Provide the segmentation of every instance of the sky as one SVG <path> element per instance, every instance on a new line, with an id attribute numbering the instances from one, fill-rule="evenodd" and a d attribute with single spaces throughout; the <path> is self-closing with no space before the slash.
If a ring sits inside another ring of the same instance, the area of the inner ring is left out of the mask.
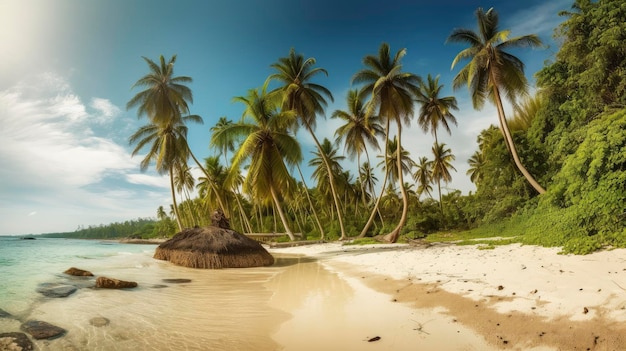
<path id="1" fill-rule="evenodd" d="M 446 39 L 455 28 L 476 29 L 475 9 L 493 7 L 500 15 L 500 29 L 511 29 L 511 36 L 538 34 L 545 47 L 512 52 L 526 63 L 525 72 L 533 91 L 536 73 L 560 48 L 553 38 L 554 30 L 563 20 L 557 13 L 570 8 L 573 0 L 484 1 L 480 0 L 359 0 L 183 0 L 0 0 L 0 44 L 3 54 L 0 63 L 0 236 L 73 231 L 81 227 L 155 216 L 157 207 L 171 204 L 168 178 L 150 170 L 142 173 L 139 168 L 142 154 L 132 157 L 128 137 L 148 120 L 137 116 L 136 110 L 126 110 L 126 104 L 138 91 L 131 86 L 149 70 L 142 56 L 157 61 L 159 57 L 176 55 L 175 76 L 191 76 L 194 98 L 190 113 L 202 116 L 204 124 L 189 125 L 188 141 L 193 152 L 201 159 L 218 153 L 209 148 L 210 129 L 222 115 L 236 122 L 243 113 L 242 103 L 233 103 L 233 97 L 246 95 L 249 89 L 260 87 L 273 70 L 269 66 L 292 49 L 317 60 L 317 66 L 328 70 L 328 77 L 321 76 L 315 81 L 331 90 L 334 98 L 325 111 L 328 118 L 336 109 L 346 109 L 345 99 L 353 74 L 363 68 L 362 57 L 376 54 L 381 43 L 388 42 L 393 52 L 406 47 L 403 69 L 421 76 L 439 75 L 445 96 L 455 95 L 460 109 L 454 113 L 458 123 L 449 136 L 441 129 L 437 136 L 450 147 L 456 158 L 449 189 L 459 189 L 465 194 L 475 190 L 467 175 L 467 160 L 477 148 L 476 138 L 481 130 L 498 121 L 495 108 L 487 103 L 480 112 L 473 109 L 466 90 L 451 90 L 452 80 L 462 64 L 451 70 L 451 62 L 464 45 L 446 43 Z M 433 136 L 423 133 L 415 122 L 403 129 L 403 145 L 414 159 L 431 154 Z M 316 132 L 317 138 L 333 140 L 339 121 L 319 116 Z M 297 135 L 303 146 L 305 176 L 312 172 L 306 165 L 315 144 L 303 129 Z M 356 161 L 346 159 L 343 168 L 357 174 Z"/>

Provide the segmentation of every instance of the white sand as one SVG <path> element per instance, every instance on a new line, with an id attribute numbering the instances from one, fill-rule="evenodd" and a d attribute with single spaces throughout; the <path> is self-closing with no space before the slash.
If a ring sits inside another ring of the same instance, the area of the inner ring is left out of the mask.
<path id="1" fill-rule="evenodd" d="M 352 272 L 353 277 L 372 275 L 392 278 L 398 288 L 391 291 L 384 280 L 368 284 L 377 290 L 389 293 L 397 292 L 399 301 L 420 305 L 417 289 L 403 297 L 400 292 L 407 285 L 421 285 L 426 294 L 440 291 L 454 294 L 462 299 L 457 301 L 441 294 L 441 304 L 449 317 L 462 316 L 470 308 L 482 303 L 488 308 L 479 310 L 495 314 L 485 315 L 483 323 L 493 325 L 473 326 L 480 334 L 493 334 L 488 330 L 502 326 L 495 320 L 505 315 L 513 322 L 513 313 L 520 320 L 510 329 L 522 328 L 525 319 L 532 322 L 536 330 L 528 331 L 527 335 L 509 336 L 510 343 L 497 334 L 483 335 L 491 344 L 522 349 L 547 345 L 554 349 L 566 349 L 565 342 L 585 350 L 582 344 L 589 344 L 591 350 L 605 342 L 604 350 L 618 350 L 620 344 L 626 349 L 625 329 L 626 323 L 626 250 L 619 249 L 582 256 L 557 254 L 561 249 L 516 245 L 499 246 L 490 250 L 481 250 L 476 246 L 435 245 L 427 248 L 414 247 L 406 245 L 380 245 L 354 246 L 329 243 L 289 248 L 271 249 L 273 253 L 301 254 L 316 258 L 326 267 L 337 272 Z M 577 328 L 589 332 L 575 341 L 566 339 Z M 564 334 L 559 336 L 544 337 L 545 333 Z M 591 331 L 590 326 L 599 329 Z"/>

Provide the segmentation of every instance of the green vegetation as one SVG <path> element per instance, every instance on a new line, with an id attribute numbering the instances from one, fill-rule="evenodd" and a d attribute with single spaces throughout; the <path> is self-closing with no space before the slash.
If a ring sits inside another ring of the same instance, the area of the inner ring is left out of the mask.
<path id="1" fill-rule="evenodd" d="M 160 223 L 152 219 L 137 219 L 123 222 L 119 222 L 106 225 L 102 224 L 98 226 L 90 226 L 86 228 L 78 228 L 75 232 L 55 233 L 50 233 L 41 235 L 42 237 L 59 238 L 92 239 L 108 239 L 131 238 L 160 238 L 168 236 L 171 232 L 174 224 L 171 222 L 172 228 L 165 227 Z"/>
<path id="2" fill-rule="evenodd" d="M 270 232 L 287 234 L 280 240 L 294 240 L 298 232 L 308 239 L 356 239 L 353 243 L 372 243 L 375 237 L 394 242 L 400 240 L 453 241 L 459 244 L 479 244 L 486 249 L 513 242 L 562 247 L 563 252 L 582 254 L 603 248 L 626 247 L 626 53 L 626 3 L 607 0 L 576 0 L 556 33 L 561 46 L 553 61 L 536 73 L 538 88 L 534 96 L 529 96 L 523 63 L 507 50 L 540 46 L 535 34 L 516 36 L 498 27 L 498 14 L 493 10 L 476 10 L 479 31 L 454 29 L 448 42 L 466 44 L 452 61 L 453 67 L 466 60 L 451 84 L 455 89 L 468 87 L 475 109 L 492 102 L 498 109 L 498 124 L 480 132 L 467 175 L 476 186 L 476 192 L 464 196 L 458 190 L 441 191 L 441 182 L 450 182 L 455 151 L 437 141 L 437 130 L 441 127 L 454 136 L 456 98 L 439 96 L 442 84 L 429 73 L 426 80 L 402 68 L 406 49 L 393 50 L 383 42 L 376 55 L 364 55 L 362 70 L 355 66 L 354 89 L 346 95 L 346 109 L 330 113 L 343 124 L 336 132 L 336 143 L 318 139 L 315 133 L 316 120 L 326 116 L 325 107 L 334 97 L 320 82 L 328 73 L 294 49 L 269 67 L 275 71 L 260 88 L 250 90 L 248 95 L 235 98 L 244 111 L 240 120 L 221 117 L 206 140 L 217 154 L 205 159 L 198 182 L 190 176 L 189 156 L 200 166 L 186 143 L 187 122 L 202 122 L 200 116 L 190 115 L 191 91 L 186 85 L 192 78 L 173 76 L 173 57 L 168 64 L 161 56 L 160 65 L 146 59 L 151 72 L 137 81 L 136 86 L 146 88 L 127 103 L 150 121 L 130 138 L 136 153 L 148 147 L 142 170 L 153 164 L 159 172 L 170 175 L 173 206 L 167 211 L 159 207 L 156 221 L 125 235 L 172 235 L 177 228 L 208 225 L 211 212 L 221 207 L 236 230 L 255 233 Z M 415 129 L 434 134 L 433 155 L 412 155 L 402 147 L 403 128 L 415 118 Z M 299 141 L 293 136 L 301 126 L 311 135 L 317 147 L 313 155 L 302 155 Z M 299 169 L 303 161 L 314 167 L 313 185 L 307 185 Z M 342 152 L 357 160 L 357 169 L 344 169 Z M 502 98 L 514 104 L 515 110 L 506 118 Z M 375 174 L 377 168 L 385 176 L 380 183 Z M 397 133 L 389 134 L 392 122 Z M 194 186 L 199 195 L 191 198 Z"/>

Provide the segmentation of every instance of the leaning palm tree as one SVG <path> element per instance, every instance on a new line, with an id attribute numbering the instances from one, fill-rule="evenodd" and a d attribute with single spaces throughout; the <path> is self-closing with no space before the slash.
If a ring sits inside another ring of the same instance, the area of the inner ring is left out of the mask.
<path id="1" fill-rule="evenodd" d="M 435 139 L 435 143 L 438 143 L 437 130 L 440 125 L 451 135 L 450 123 L 456 126 L 457 122 L 455 116 L 450 112 L 453 110 L 458 110 L 456 98 L 452 96 L 442 97 L 439 96 L 443 87 L 439 82 L 439 76 L 432 78 L 430 73 L 427 78 L 427 84 L 421 81 L 419 91 L 416 100 L 420 107 L 418 119 L 418 123 L 422 128 L 424 132 L 431 131 Z"/>
<path id="2" fill-rule="evenodd" d="M 183 196 L 184 196 L 184 200 L 180 207 L 187 205 L 187 216 L 183 216 L 189 221 L 188 215 L 191 217 L 191 221 L 195 225 L 199 224 L 195 216 L 190 199 L 191 200 L 190 191 L 194 189 L 195 185 L 195 180 L 191 172 L 191 168 L 185 163 L 181 164 L 177 164 L 174 168 L 173 182 L 177 192 Z M 193 226 L 187 220 L 187 227 Z"/>
<path id="3" fill-rule="evenodd" d="M 318 191 L 324 196 L 324 200 L 330 197 L 332 202 L 332 189 L 328 185 L 327 179 L 329 179 L 328 173 L 327 162 L 330 166 L 330 169 L 333 174 L 333 179 L 337 180 L 341 180 L 340 175 L 343 170 L 339 162 L 345 159 L 345 157 L 337 154 L 337 150 L 327 138 L 325 138 L 322 143 L 319 151 L 312 152 L 314 156 L 309 162 L 309 166 L 313 167 L 312 179 L 316 179 Z M 335 212 L 340 216 L 345 216 L 340 209 Z M 339 240 L 345 240 L 346 236 L 342 236 Z M 334 189 L 338 189 L 337 185 Z"/>
<path id="4" fill-rule="evenodd" d="M 321 151 L 321 145 L 314 132 L 316 125 L 317 115 L 323 115 L 328 99 L 332 102 L 333 98 L 331 92 L 321 85 L 311 81 L 320 74 L 329 75 L 325 69 L 313 66 L 317 63 L 314 57 L 305 59 L 302 54 L 297 54 L 292 47 L 288 56 L 279 58 L 278 62 L 270 66 L 278 72 L 269 76 L 266 82 L 275 81 L 282 85 L 271 93 L 281 95 L 283 110 L 291 110 L 295 112 L 298 121 L 311 135 L 317 147 Z M 336 209 L 338 210 L 340 206 L 335 186 L 335 180 L 328 161 L 324 157 L 324 162 L 327 169 L 328 179 Z M 341 233 L 341 239 L 346 237 L 342 215 L 337 212 Z M 294 122 L 293 127 L 297 128 L 298 124 Z"/>
<path id="5" fill-rule="evenodd" d="M 446 147 L 446 143 L 439 144 L 435 143 L 432 148 L 433 155 L 432 168 L 432 180 L 437 182 L 439 197 L 440 208 L 443 214 L 443 209 L 441 189 L 441 180 L 448 184 L 452 179 L 449 169 L 456 170 L 453 166 L 451 162 L 455 160 L 455 156 L 451 153 L 451 149 Z"/>
<path id="6" fill-rule="evenodd" d="M 277 210 L 286 232 L 291 240 L 295 240 L 294 234 L 290 228 L 280 200 L 296 188 L 296 184 L 290 174 L 288 167 L 293 167 L 303 159 L 299 143 L 287 129 L 293 125 L 297 115 L 291 110 L 279 110 L 275 100 L 268 97 L 266 91 L 267 83 L 260 90 L 254 89 L 250 90 L 247 96 L 235 97 L 234 101 L 243 103 L 245 107 L 241 122 L 228 126 L 213 134 L 211 140 L 211 146 L 219 145 L 224 138 L 245 138 L 234 155 L 229 176 L 235 176 L 235 170 L 239 170 L 245 162 L 250 162 L 243 186 L 253 197 L 258 203 L 268 205 L 272 203 Z"/>
<path id="7" fill-rule="evenodd" d="M 402 71 L 401 59 L 406 55 L 406 49 L 401 49 L 392 57 L 388 43 L 382 43 L 379 49 L 378 56 L 368 55 L 362 60 L 366 68 L 353 75 L 352 83 L 364 83 L 363 93 L 370 95 L 371 99 L 369 103 L 368 116 L 374 115 L 374 110 L 379 109 L 377 114 L 386 124 L 385 132 L 386 144 L 389 138 L 390 122 L 395 120 L 397 127 L 397 133 L 398 143 L 401 148 L 402 123 L 408 124 L 413 116 L 414 108 L 414 101 L 421 78 L 414 74 Z M 402 213 L 399 223 L 384 239 L 390 242 L 396 242 L 406 221 L 408 212 L 408 197 L 403 186 L 402 161 L 398 152 L 396 163 L 397 172 L 399 176 L 399 182 L 403 200 Z M 363 231 L 367 230 L 373 220 L 374 214 L 373 211 Z"/>
<path id="8" fill-rule="evenodd" d="M 216 145 L 216 149 L 223 155 L 225 161 L 226 167 L 229 164 L 227 155 L 229 151 L 233 152 L 235 148 L 235 141 L 231 139 L 232 140 L 223 140 L 220 145 Z M 210 130 L 213 133 L 220 130 L 233 124 L 233 122 L 224 116 L 221 116 L 215 126 L 211 127 Z"/>
<path id="9" fill-rule="evenodd" d="M 447 40 L 451 42 L 459 42 L 471 45 L 457 54 L 452 63 L 452 68 L 462 60 L 469 59 L 469 63 L 458 72 L 453 81 L 454 90 L 466 85 L 470 92 L 474 109 L 481 109 L 488 96 L 497 108 L 500 127 L 507 146 L 517 167 L 527 180 L 539 194 L 543 194 L 545 190 L 526 169 L 519 158 L 506 118 L 502 102 L 501 91 L 515 107 L 517 95 L 527 95 L 528 83 L 524 73 L 524 66 L 523 61 L 504 50 L 521 47 L 538 47 L 542 45 L 540 39 L 535 35 L 527 35 L 509 38 L 510 30 L 498 30 L 498 13 L 492 8 L 486 11 L 479 7 L 475 12 L 478 23 L 479 33 L 466 29 L 455 29 Z"/>

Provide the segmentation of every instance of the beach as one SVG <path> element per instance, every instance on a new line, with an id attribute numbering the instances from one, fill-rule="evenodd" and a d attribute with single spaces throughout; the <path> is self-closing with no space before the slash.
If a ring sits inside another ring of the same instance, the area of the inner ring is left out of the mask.
<path id="1" fill-rule="evenodd" d="M 407 245 L 386 245 L 352 246 L 329 243 L 325 244 L 272 250 L 278 252 L 304 255 L 317 259 L 325 267 L 351 282 L 355 286 L 361 285 L 384 295 L 375 297 L 386 299 L 389 310 L 398 305 L 409 307 L 418 313 L 423 313 L 422 317 L 398 314 L 386 328 L 365 332 L 369 337 L 376 333 L 381 343 L 402 328 L 417 339 L 399 347 L 378 348 L 408 350 L 420 349 L 467 350 L 509 349 L 514 350 L 626 350 L 626 249 L 609 250 L 583 256 L 559 254 L 560 249 L 513 244 L 485 250 L 476 245 L 458 246 L 447 244 L 437 244 L 427 247 L 418 247 Z M 342 335 L 340 325 L 333 328 L 338 335 Z M 431 341 L 435 343 L 436 349 L 424 345 Z M 290 327 L 287 321 L 283 328 Z"/>
<path id="2" fill-rule="evenodd" d="M 277 263 L 268 267 L 212 270 L 192 269 L 153 259 L 155 245 L 139 245 L 73 240 L 51 239 L 14 243 L 32 251 L 39 245 L 41 254 L 28 260 L 13 260 L 14 267 L 5 265 L 3 273 L 28 272 L 19 291 L 0 287 L 3 297 L 0 307 L 11 314 L 12 318 L 0 318 L 0 332 L 19 332 L 20 323 L 29 320 L 42 320 L 66 329 L 67 334 L 52 340 L 33 340 L 36 350 L 292 350 L 570 350 L 625 350 L 626 327 L 626 249 L 608 250 L 584 256 L 560 255 L 558 249 L 513 244 L 486 250 L 477 245 L 457 246 L 450 244 L 416 245 L 402 244 L 350 245 L 327 243 L 285 248 L 268 248 Z M 88 281 L 70 297 L 59 299 L 44 298 L 33 292 L 37 284 L 54 280 L 76 285 L 75 280 L 60 273 L 70 265 L 89 270 L 95 274 L 138 282 L 136 289 L 112 290 L 88 288 Z M 93 318 L 110 321 L 105 325 L 94 325 Z M 170 279 L 184 279 L 184 283 L 171 283 Z"/>

